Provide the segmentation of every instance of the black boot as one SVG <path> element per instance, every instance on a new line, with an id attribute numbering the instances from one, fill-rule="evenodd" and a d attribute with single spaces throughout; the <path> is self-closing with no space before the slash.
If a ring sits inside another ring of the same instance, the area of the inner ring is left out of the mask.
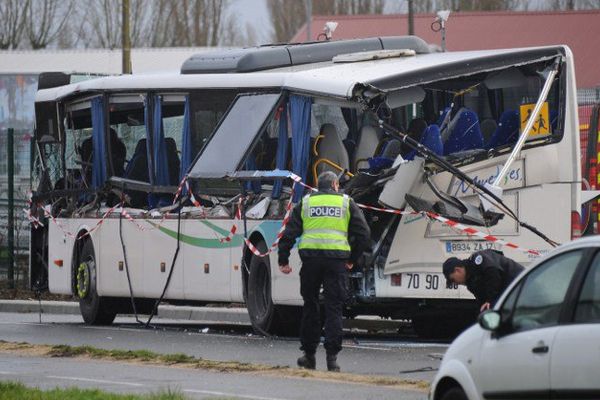
<path id="1" fill-rule="evenodd" d="M 328 371 L 335 372 L 340 372 L 340 367 L 337 363 L 337 355 L 327 355 L 327 367 Z"/>
<path id="2" fill-rule="evenodd" d="M 316 359 L 314 354 L 312 354 L 304 353 L 304 355 L 297 359 L 297 365 L 302 368 L 314 370 L 316 367 Z"/>

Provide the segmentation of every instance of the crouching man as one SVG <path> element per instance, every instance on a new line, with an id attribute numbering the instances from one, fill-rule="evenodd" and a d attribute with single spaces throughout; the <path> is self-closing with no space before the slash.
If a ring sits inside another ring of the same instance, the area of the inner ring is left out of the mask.
<path id="1" fill-rule="evenodd" d="M 495 303 L 502 293 L 509 285 L 525 268 L 513 260 L 504 256 L 501 252 L 494 250 L 483 250 L 472 254 L 469 258 L 462 260 L 452 256 L 443 263 L 443 272 L 448 282 L 465 285 L 470 292 L 474 295 L 480 306 L 480 311 L 482 312 L 488 309 Z"/>

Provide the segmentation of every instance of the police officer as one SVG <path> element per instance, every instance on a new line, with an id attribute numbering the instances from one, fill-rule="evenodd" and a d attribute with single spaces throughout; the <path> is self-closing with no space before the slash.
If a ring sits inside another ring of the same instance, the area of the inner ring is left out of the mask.
<path id="1" fill-rule="evenodd" d="M 523 266 L 506 257 L 499 251 L 489 249 L 473 253 L 469 258 L 462 260 L 452 256 L 443 263 L 443 272 L 447 280 L 453 283 L 466 285 L 468 290 L 473 294 L 479 303 L 481 312 L 490 308 L 514 279 L 524 270 Z"/>
<path id="2" fill-rule="evenodd" d="M 338 193 L 339 183 L 337 176 L 332 172 L 327 171 L 320 174 L 318 178 L 318 192 L 306 195 L 294 209 L 290 220 L 279 242 L 278 259 L 280 271 L 288 275 L 292 270 L 289 264 L 290 251 L 296 240 L 300 235 L 299 254 L 303 264 L 300 273 L 300 291 L 304 302 L 300 333 L 301 349 L 305 354 L 296 361 L 299 367 L 315 370 L 316 364 L 315 354 L 320 340 L 321 332 L 319 296 L 321 284 L 324 290 L 325 328 L 325 343 L 327 365 L 328 371 L 339 371 L 340 367 L 337 363 L 337 355 L 342 348 L 342 312 L 343 304 L 347 298 L 347 285 L 348 273 L 366 248 L 370 245 L 370 230 L 360 209 L 349 196 Z"/>

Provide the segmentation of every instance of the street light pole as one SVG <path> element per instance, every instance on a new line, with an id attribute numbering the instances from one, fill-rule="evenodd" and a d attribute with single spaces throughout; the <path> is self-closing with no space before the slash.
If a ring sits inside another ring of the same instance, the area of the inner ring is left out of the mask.
<path id="1" fill-rule="evenodd" d="M 130 0 L 122 0 L 122 74 L 131 74 L 132 70 L 131 65 L 131 52 L 130 29 Z"/>
<path id="2" fill-rule="evenodd" d="M 8 195 L 7 237 L 8 245 L 8 286 L 11 290 L 15 288 L 14 271 L 15 262 L 14 255 L 15 246 L 14 239 L 14 157 L 14 129 L 9 127 L 7 134 L 7 161 Z"/>
<path id="3" fill-rule="evenodd" d="M 306 16 L 307 32 L 307 36 L 306 41 L 308 42 L 312 41 L 312 34 L 311 30 L 312 18 L 312 0 L 306 0 Z"/>
<path id="4" fill-rule="evenodd" d="M 408 0 L 408 35 L 414 35 L 414 1 L 412 0 Z"/>

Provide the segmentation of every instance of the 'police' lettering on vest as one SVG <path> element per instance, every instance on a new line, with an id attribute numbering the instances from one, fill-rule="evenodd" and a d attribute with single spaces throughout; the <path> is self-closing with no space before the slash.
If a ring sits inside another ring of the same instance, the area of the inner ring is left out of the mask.
<path id="1" fill-rule="evenodd" d="M 342 214 L 342 210 L 340 207 L 322 206 L 314 206 L 309 208 L 309 217 L 332 217 L 341 218 Z"/>

